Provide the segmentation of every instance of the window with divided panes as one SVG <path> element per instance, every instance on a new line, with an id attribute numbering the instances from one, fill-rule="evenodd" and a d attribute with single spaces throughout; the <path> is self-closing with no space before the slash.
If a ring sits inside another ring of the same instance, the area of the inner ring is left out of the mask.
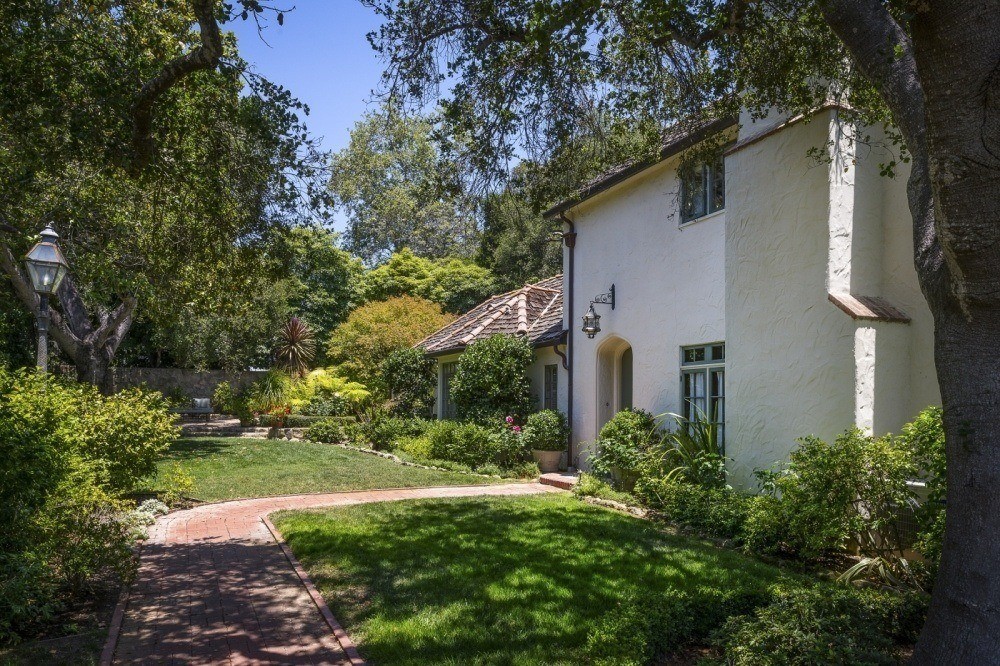
<path id="1" fill-rule="evenodd" d="M 717 425 L 720 453 L 724 451 L 725 398 L 725 342 L 685 347 L 681 351 L 682 415 L 685 419 L 692 420 L 703 415 Z"/>
<path id="2" fill-rule="evenodd" d="M 549 410 L 558 410 L 558 364 L 549 364 L 544 366 L 543 408 Z"/>

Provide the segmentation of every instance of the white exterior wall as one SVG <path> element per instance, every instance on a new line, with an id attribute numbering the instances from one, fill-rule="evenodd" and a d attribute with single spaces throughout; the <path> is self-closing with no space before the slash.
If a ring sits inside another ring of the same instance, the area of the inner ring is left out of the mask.
<path id="1" fill-rule="evenodd" d="M 918 287 L 912 257 L 912 235 L 905 200 L 905 172 L 893 180 L 879 176 L 879 163 L 887 161 L 884 152 L 853 144 L 834 110 L 827 110 L 742 148 L 727 156 L 726 308 L 727 330 L 727 452 L 735 485 L 754 486 L 752 471 L 786 460 L 798 437 L 812 434 L 829 440 L 853 424 L 878 434 L 896 430 L 925 406 L 939 402 L 932 358 L 933 322 Z M 826 299 L 830 291 L 883 297 L 913 318 L 910 324 L 854 320 Z M 832 163 L 819 164 L 808 156 L 809 149 L 829 145 Z M 761 130 L 744 125 L 741 139 Z"/>
<path id="2" fill-rule="evenodd" d="M 574 312 L 566 312 L 566 327 L 574 327 L 571 355 L 574 382 L 573 437 L 578 466 L 584 467 L 603 416 L 599 402 L 598 351 L 602 345 L 614 345 L 617 338 L 631 345 L 633 356 L 632 405 L 658 414 L 680 411 L 680 347 L 722 341 L 725 337 L 725 210 L 679 227 L 679 186 L 676 173 L 677 157 L 652 168 L 567 212 L 577 232 L 574 262 Z M 616 287 L 616 310 L 606 305 L 596 305 L 602 331 L 590 340 L 578 329 L 592 297 L 607 291 L 613 282 Z M 570 285 L 568 249 L 564 249 L 564 281 Z"/>

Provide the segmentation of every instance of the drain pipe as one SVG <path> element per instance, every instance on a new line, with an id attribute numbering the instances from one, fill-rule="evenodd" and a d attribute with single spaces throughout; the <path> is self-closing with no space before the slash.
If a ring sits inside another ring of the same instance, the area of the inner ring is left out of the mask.
<path id="1" fill-rule="evenodd" d="M 570 425 L 570 433 L 567 444 L 567 467 L 574 466 L 573 427 L 574 399 L 573 364 L 573 340 L 574 326 L 572 326 L 574 309 L 574 252 L 577 236 L 574 223 L 564 213 L 560 213 L 559 218 L 563 225 L 568 226 L 568 231 L 562 231 L 563 242 L 568 249 L 568 257 L 566 274 L 564 278 L 566 285 L 566 312 L 568 316 L 566 353 L 569 357 L 569 362 L 565 364 L 567 368 L 567 418 Z"/>

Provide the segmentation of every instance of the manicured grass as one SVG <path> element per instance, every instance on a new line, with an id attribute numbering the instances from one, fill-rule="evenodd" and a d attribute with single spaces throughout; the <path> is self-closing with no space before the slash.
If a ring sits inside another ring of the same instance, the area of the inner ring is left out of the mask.
<path id="1" fill-rule="evenodd" d="M 379 664 L 580 664 L 588 630 L 630 592 L 713 587 L 722 589 L 763 587 L 784 577 L 780 570 L 750 558 L 688 538 L 665 534 L 648 522 L 589 505 L 567 495 L 430 500 L 381 503 L 316 511 L 281 512 L 274 521 L 322 592 L 335 615 L 358 642 L 363 656 Z"/>
<path id="2" fill-rule="evenodd" d="M 314 492 L 328 492 L 382 488 L 483 484 L 492 481 L 482 477 L 450 472 L 442 472 L 400 465 L 391 461 L 329 445 L 309 442 L 236 438 L 184 438 L 174 443 L 159 464 L 160 478 L 176 461 L 194 479 L 194 499 L 208 501 Z M 158 478 L 149 483 L 153 491 L 158 489 Z"/>

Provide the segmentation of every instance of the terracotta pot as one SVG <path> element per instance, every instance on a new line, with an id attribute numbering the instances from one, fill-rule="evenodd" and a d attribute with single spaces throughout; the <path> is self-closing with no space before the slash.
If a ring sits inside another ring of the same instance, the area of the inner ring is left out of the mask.
<path id="1" fill-rule="evenodd" d="M 533 458 L 538 465 L 541 472 L 546 473 L 558 471 L 562 451 L 532 450 L 532 454 Z"/>

